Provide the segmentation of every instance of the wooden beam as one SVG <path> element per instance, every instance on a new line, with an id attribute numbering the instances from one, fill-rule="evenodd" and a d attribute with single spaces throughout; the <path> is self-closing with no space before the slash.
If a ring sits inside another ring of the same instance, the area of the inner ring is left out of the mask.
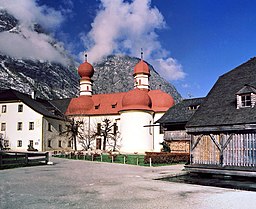
<path id="1" fill-rule="evenodd" d="M 234 133 L 232 133 L 229 137 L 225 143 L 222 148 L 222 151 L 224 151 L 230 142 L 233 138 Z"/>
<path id="2" fill-rule="evenodd" d="M 201 134 L 197 139 L 196 143 L 194 145 L 192 143 L 190 144 L 193 145 L 192 148 L 191 151 L 193 151 L 200 141 L 203 136 L 203 134 Z"/>
<path id="3" fill-rule="evenodd" d="M 209 135 L 210 137 L 216 146 L 219 150 L 221 152 L 222 151 L 221 146 L 216 140 L 217 139 L 213 138 L 215 137 L 210 134 Z"/>

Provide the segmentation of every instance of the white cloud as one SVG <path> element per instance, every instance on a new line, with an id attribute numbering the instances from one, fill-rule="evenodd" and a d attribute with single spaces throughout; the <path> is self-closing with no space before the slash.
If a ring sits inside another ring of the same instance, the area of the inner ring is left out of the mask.
<path id="1" fill-rule="evenodd" d="M 156 70 L 168 80 L 179 80 L 184 78 L 186 74 L 183 72 L 182 67 L 177 61 L 177 60 L 174 59 L 170 57 L 166 59 L 160 58 L 162 59 L 157 59 L 154 63 L 156 67 Z"/>
<path id="2" fill-rule="evenodd" d="M 0 51 L 4 52 L 7 55 L 18 58 L 33 59 L 44 60 L 58 62 L 63 64 L 67 64 L 65 58 L 48 42 L 52 41 L 50 37 L 43 34 L 38 34 L 25 29 L 21 31 L 29 38 L 26 38 L 15 33 L 3 32 L 0 33 Z M 62 47 L 60 46 L 55 46 L 58 47 Z"/>
<path id="3" fill-rule="evenodd" d="M 170 80 L 175 80 L 184 78 L 185 74 L 182 69 L 182 67 L 177 61 L 170 57 L 168 57 L 169 52 L 162 47 L 157 34 L 156 29 L 164 29 L 166 24 L 162 15 L 158 9 L 150 6 L 150 0 L 134 0 L 130 3 L 123 0 L 101 0 L 100 8 L 93 22 L 91 31 L 87 34 L 81 37 L 89 55 L 89 62 L 95 62 L 105 56 L 116 53 L 121 53 L 128 54 L 132 56 L 138 56 L 140 53 L 140 49 L 143 48 L 144 54 L 144 58 L 150 63 L 154 63 L 154 66 L 159 73 Z"/>
<path id="4" fill-rule="evenodd" d="M 39 34 L 32 29 L 34 24 L 38 23 L 47 29 L 52 31 L 65 19 L 60 12 L 46 6 L 41 6 L 37 5 L 36 0 L 0 0 L 0 7 L 6 9 L 8 13 L 9 13 L 19 20 L 19 26 L 16 30 L 20 33 L 0 32 L 0 51 L 8 55 L 13 57 L 20 58 L 52 61 L 61 63 L 65 65 L 68 64 L 63 54 L 64 52 L 63 48 L 62 43 L 56 43 L 51 36 L 44 34 Z M 50 44 L 54 42 L 54 45 Z"/>
<path id="5" fill-rule="evenodd" d="M 53 29 L 57 27 L 60 23 L 64 21 L 64 18 L 61 12 L 53 9 L 44 5 L 40 6 L 36 3 L 36 0 L 0 0 L 0 6 L 5 9 L 11 14 L 18 19 L 21 23 L 22 24 L 26 25 L 30 25 L 34 23 L 38 23 L 47 29 Z"/>

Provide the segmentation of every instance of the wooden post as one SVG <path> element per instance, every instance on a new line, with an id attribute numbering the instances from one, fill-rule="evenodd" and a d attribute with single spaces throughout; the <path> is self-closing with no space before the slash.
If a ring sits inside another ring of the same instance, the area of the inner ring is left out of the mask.
<path id="1" fill-rule="evenodd" d="M 28 153 L 26 153 L 25 156 L 25 164 L 28 165 L 28 160 L 29 162 L 28 157 Z"/>
<path id="2" fill-rule="evenodd" d="M 114 158 L 112 154 L 111 159 L 112 157 L 112 164 L 114 162 Z"/>
<path id="3" fill-rule="evenodd" d="M 102 154 L 101 153 L 100 158 L 101 156 L 101 163 L 103 160 Z"/>
<path id="4" fill-rule="evenodd" d="M 139 158 L 137 156 L 137 165 L 139 165 Z"/>
<path id="5" fill-rule="evenodd" d="M 49 161 L 49 152 L 46 152 L 45 157 L 45 163 L 47 164 Z"/>
<path id="6" fill-rule="evenodd" d="M 2 162 L 3 157 L 2 156 L 2 152 L 0 152 L 0 166 L 1 168 L 3 163 Z"/>
<path id="7" fill-rule="evenodd" d="M 149 162 L 151 168 L 152 166 L 152 159 L 150 157 Z"/>
<path id="8" fill-rule="evenodd" d="M 124 155 L 124 164 L 126 164 L 126 157 Z"/>

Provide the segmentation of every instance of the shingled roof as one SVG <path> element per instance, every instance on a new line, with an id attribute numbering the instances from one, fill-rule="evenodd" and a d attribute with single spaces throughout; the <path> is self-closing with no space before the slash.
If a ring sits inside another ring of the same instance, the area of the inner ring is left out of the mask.
<path id="1" fill-rule="evenodd" d="M 58 109 L 48 101 L 47 100 L 39 99 L 36 100 L 31 98 L 31 96 L 12 89 L 3 89 L 1 90 L 0 91 L 0 102 L 12 102 L 21 101 L 35 111 L 47 117 L 53 118 L 56 119 L 63 120 L 65 116 L 63 115 L 59 109 Z"/>
<path id="2" fill-rule="evenodd" d="M 205 100 L 200 107 L 189 121 L 186 127 L 189 128 L 208 127 L 231 126 L 235 129 L 234 125 L 255 124 L 256 122 L 256 108 L 249 107 L 237 109 L 236 93 L 246 90 L 249 88 L 244 89 L 245 85 L 256 88 L 256 58 L 252 58 L 252 59 L 223 75 L 219 77 L 219 78 L 213 87 L 208 94 Z"/>
<path id="3" fill-rule="evenodd" d="M 194 98 L 192 99 L 185 99 L 180 102 L 169 109 L 157 122 L 157 123 L 166 124 L 175 124 L 180 123 L 178 124 L 184 123 L 185 125 L 192 116 L 195 113 L 196 109 L 191 108 L 194 107 L 200 106 L 204 99 L 205 98 Z"/>

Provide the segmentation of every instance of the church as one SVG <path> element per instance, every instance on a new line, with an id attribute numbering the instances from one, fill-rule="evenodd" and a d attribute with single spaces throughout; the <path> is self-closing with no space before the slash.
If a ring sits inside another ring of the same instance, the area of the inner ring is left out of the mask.
<path id="1" fill-rule="evenodd" d="M 93 81 L 94 67 L 88 62 L 86 57 L 85 62 L 78 67 L 78 73 L 80 77 L 80 95 L 75 98 L 71 98 L 55 100 L 45 100 L 10 89 L 0 91 L 0 102 L 1 114 L 0 121 L 0 141 L 4 148 L 19 151 L 26 151 L 29 146 L 39 151 L 52 151 L 88 150 L 119 151 L 122 153 L 144 153 L 147 151 L 161 151 L 162 145 L 158 144 L 163 141 L 163 130 L 158 122 L 156 123 L 168 109 L 174 105 L 174 100 L 172 96 L 160 90 L 150 90 L 149 82 L 150 74 L 150 69 L 148 65 L 142 58 L 134 67 L 133 75 L 134 79 L 134 89 L 127 92 L 123 92 L 104 94 L 93 94 Z M 66 134 L 70 121 L 78 125 L 78 134 L 73 138 Z"/>
<path id="2" fill-rule="evenodd" d="M 143 153 L 146 151 L 160 151 L 162 147 L 159 143 L 163 141 L 163 131 L 159 124 L 154 124 L 168 109 L 174 105 L 174 100 L 172 96 L 160 90 L 151 90 L 149 85 L 150 71 L 148 64 L 142 59 L 135 65 L 133 73 L 134 81 L 134 89 L 127 92 L 123 92 L 106 94 L 93 94 L 93 82 L 92 78 L 94 73 L 94 68 L 87 60 L 87 55 L 85 61 L 78 68 L 78 73 L 80 77 L 80 95 L 76 98 L 72 98 L 66 110 L 65 115 L 77 121 L 82 121 L 84 134 L 88 145 L 88 137 L 90 138 L 93 132 L 96 139 L 92 142 L 91 146 L 93 149 L 108 150 L 117 150 L 123 153 Z M 104 139 L 104 130 L 106 133 L 106 126 L 110 126 L 108 131 L 112 136 Z M 78 143 L 78 150 L 83 148 L 83 140 Z"/>

